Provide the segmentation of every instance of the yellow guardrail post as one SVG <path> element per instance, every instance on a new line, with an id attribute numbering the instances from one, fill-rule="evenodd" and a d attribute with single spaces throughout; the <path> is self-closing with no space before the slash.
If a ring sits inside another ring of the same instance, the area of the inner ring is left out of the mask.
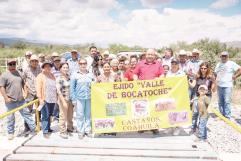
<path id="1" fill-rule="evenodd" d="M 236 124 L 225 117 L 217 110 L 213 108 L 212 111 L 212 112 L 226 123 L 231 126 L 237 131 L 240 133 L 241 133 L 241 127 Z"/>
<path id="2" fill-rule="evenodd" d="M 40 125 L 39 112 L 38 107 L 39 103 L 38 102 L 34 105 L 36 105 L 35 117 L 36 121 L 36 132 L 39 132 L 40 130 Z"/>

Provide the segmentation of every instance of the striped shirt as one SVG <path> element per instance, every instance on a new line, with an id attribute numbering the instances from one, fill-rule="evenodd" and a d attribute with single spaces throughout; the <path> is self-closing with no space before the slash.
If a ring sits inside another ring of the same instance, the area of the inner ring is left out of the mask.
<path id="1" fill-rule="evenodd" d="M 58 70 L 54 67 L 52 67 L 51 72 L 54 76 L 56 78 L 58 78 L 61 74 L 60 70 Z"/>

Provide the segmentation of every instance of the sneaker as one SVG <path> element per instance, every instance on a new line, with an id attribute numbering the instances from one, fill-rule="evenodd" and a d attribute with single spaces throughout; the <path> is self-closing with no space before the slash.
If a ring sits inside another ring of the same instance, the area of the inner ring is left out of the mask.
<path id="1" fill-rule="evenodd" d="M 54 131 L 51 129 L 49 129 L 48 132 L 51 133 Z"/>
<path id="2" fill-rule="evenodd" d="M 16 136 L 18 137 L 28 137 L 30 133 L 30 131 L 29 130 L 25 130 L 23 131 Z"/>
<path id="3" fill-rule="evenodd" d="M 65 133 L 60 133 L 60 137 L 64 139 L 68 139 L 68 135 Z"/>
<path id="4" fill-rule="evenodd" d="M 74 129 L 67 129 L 68 134 L 69 133 L 73 133 L 74 131 Z"/>
<path id="5" fill-rule="evenodd" d="M 190 130 L 189 135 L 193 135 L 196 131 L 196 129 L 191 129 L 191 132 Z"/>
<path id="6" fill-rule="evenodd" d="M 48 133 L 47 134 L 43 134 L 43 136 L 45 139 L 49 139 L 49 137 L 50 137 Z"/>
<path id="7" fill-rule="evenodd" d="M 35 131 L 31 131 L 29 134 L 33 136 L 34 136 L 38 133 Z"/>
<path id="8" fill-rule="evenodd" d="M 78 135 L 79 139 L 83 139 L 84 138 L 84 134 L 80 133 Z"/>
<path id="9" fill-rule="evenodd" d="M 8 134 L 8 140 L 13 140 L 14 138 L 14 134 Z"/>

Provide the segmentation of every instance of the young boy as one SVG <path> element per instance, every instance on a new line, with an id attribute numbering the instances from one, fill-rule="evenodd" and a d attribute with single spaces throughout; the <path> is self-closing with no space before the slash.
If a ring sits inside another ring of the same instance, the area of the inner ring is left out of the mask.
<path id="1" fill-rule="evenodd" d="M 198 140 L 195 141 L 206 141 L 207 137 L 207 127 L 206 127 L 208 119 L 208 107 L 210 103 L 210 98 L 206 96 L 206 94 L 208 90 L 206 85 L 200 85 L 198 89 L 199 96 L 196 98 L 198 99 L 197 102 L 199 116 L 199 120 L 198 129 L 199 129 L 198 134 Z"/>

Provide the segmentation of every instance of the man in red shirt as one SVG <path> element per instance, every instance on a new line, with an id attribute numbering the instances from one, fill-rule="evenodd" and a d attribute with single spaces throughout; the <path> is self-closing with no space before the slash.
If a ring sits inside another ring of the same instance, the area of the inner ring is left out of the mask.
<path id="1" fill-rule="evenodd" d="M 155 49 L 148 49 L 146 52 L 146 56 L 145 60 L 140 61 L 136 66 L 136 67 L 133 72 L 133 79 L 136 80 L 149 80 L 154 79 L 160 77 L 163 73 L 164 75 L 164 70 L 161 63 L 160 62 L 156 60 L 156 53 L 157 53 Z M 159 134 L 159 130 L 157 129 L 153 129 L 155 130 L 151 130 L 155 135 Z M 139 133 L 145 132 L 143 131 L 139 131 Z"/>
<path id="2" fill-rule="evenodd" d="M 160 62 L 159 62 L 155 59 L 156 57 L 156 50 L 152 49 L 148 49 L 146 53 L 146 59 L 139 62 L 136 66 L 133 72 L 133 79 L 136 80 L 149 80 L 154 79 L 160 77 L 163 73 L 164 75 L 164 70 Z"/>

